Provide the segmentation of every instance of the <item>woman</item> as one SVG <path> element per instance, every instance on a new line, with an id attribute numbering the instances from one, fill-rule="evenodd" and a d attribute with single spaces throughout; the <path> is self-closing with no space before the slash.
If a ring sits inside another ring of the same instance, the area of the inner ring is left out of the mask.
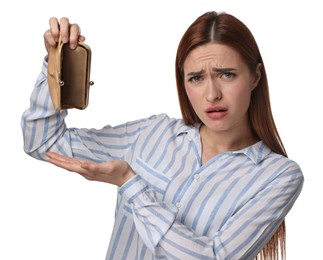
<path id="1" fill-rule="evenodd" d="M 64 121 L 67 111 L 57 112 L 50 101 L 47 80 L 47 63 L 46 59 L 32 95 L 30 108 L 25 111 L 22 117 L 25 152 L 36 158 L 46 160 L 57 166 L 80 174 L 87 179 L 110 183 L 119 186 L 115 224 L 106 259 L 254 259 L 278 259 L 278 252 L 285 258 L 284 239 L 284 219 L 299 195 L 303 184 L 303 176 L 299 165 L 288 158 L 275 126 L 271 111 L 265 67 L 256 43 L 251 33 L 243 23 L 231 15 L 224 13 L 208 12 L 197 18 L 184 34 L 178 48 L 176 59 L 176 78 L 182 119 L 174 119 L 164 114 L 156 115 L 114 127 L 108 125 L 101 129 L 68 129 Z M 57 19 L 52 17 L 49 28 L 44 35 L 46 49 L 56 45 L 60 33 L 64 42 L 75 48 L 78 41 L 85 41 L 77 24 L 70 24 L 67 18 Z"/>

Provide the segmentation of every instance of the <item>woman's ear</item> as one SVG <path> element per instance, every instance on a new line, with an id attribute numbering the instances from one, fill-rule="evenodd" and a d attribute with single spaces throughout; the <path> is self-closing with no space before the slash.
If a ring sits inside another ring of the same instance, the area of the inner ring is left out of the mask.
<path id="1" fill-rule="evenodd" d="M 253 90 L 258 86 L 259 81 L 261 78 L 261 72 L 262 64 L 260 63 L 258 63 L 256 68 L 254 80 L 252 87 L 252 91 Z"/>

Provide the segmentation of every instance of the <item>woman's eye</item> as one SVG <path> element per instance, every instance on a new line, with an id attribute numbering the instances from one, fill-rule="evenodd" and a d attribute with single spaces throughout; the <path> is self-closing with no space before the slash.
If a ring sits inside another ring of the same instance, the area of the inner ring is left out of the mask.
<path id="1" fill-rule="evenodd" d="M 194 76 L 190 78 L 189 77 L 189 82 L 193 82 L 192 83 L 201 81 L 202 79 L 202 77 L 200 76 Z"/>
<path id="2" fill-rule="evenodd" d="M 231 79 L 235 77 L 235 74 L 231 72 L 224 72 L 221 76 L 221 78 L 227 79 Z"/>

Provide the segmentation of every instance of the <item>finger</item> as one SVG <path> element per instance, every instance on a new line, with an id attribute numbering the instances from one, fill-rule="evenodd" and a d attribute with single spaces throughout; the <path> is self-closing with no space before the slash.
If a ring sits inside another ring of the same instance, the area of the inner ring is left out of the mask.
<path id="1" fill-rule="evenodd" d="M 74 163 L 78 165 L 82 165 L 81 164 L 86 162 L 86 161 L 76 158 L 62 155 L 56 152 L 47 152 L 46 154 L 49 159 L 52 160 L 59 161 L 61 162 L 73 164 Z"/>
<path id="2" fill-rule="evenodd" d="M 66 17 L 62 17 L 60 20 L 60 33 L 62 38 L 62 42 L 64 43 L 68 43 L 70 38 L 70 26 L 69 19 Z"/>
<path id="3" fill-rule="evenodd" d="M 48 159 L 49 157 L 49 162 L 57 164 L 71 164 L 69 165 L 75 164 L 79 164 L 80 166 L 80 162 L 76 159 L 71 157 L 64 156 L 57 153 L 49 153 L 51 152 L 47 153 Z"/>
<path id="4" fill-rule="evenodd" d="M 50 29 L 48 31 L 50 36 L 54 39 L 56 43 L 59 41 L 60 27 L 59 23 L 56 17 L 51 17 L 49 21 Z"/>
<path id="5" fill-rule="evenodd" d="M 55 158 L 52 158 L 48 160 L 51 164 L 55 164 L 54 165 L 69 171 L 74 172 L 81 174 L 85 174 L 86 172 L 85 170 L 81 168 L 80 163 L 78 163 L 74 161 L 70 162 L 70 161 L 63 160 Z"/>
<path id="6" fill-rule="evenodd" d="M 59 156 L 51 156 L 53 157 L 49 157 L 48 161 L 53 164 L 62 168 L 71 168 L 71 164 L 72 165 L 76 163 L 74 161 L 73 163 Z"/>
<path id="7" fill-rule="evenodd" d="M 79 38 L 79 42 L 84 42 L 86 38 L 84 37 L 86 36 L 80 35 Z"/>
<path id="8" fill-rule="evenodd" d="M 68 161 L 69 157 L 63 156 L 55 152 L 47 152 L 47 156 L 51 159 L 58 160 L 56 161 L 61 161 L 65 162 Z"/>
<path id="9" fill-rule="evenodd" d="M 81 30 L 78 24 L 71 24 L 70 27 L 70 35 L 69 40 L 70 48 L 75 49 L 80 39 Z"/>
<path id="10" fill-rule="evenodd" d="M 48 53 L 51 47 L 56 47 L 57 44 L 59 40 L 59 24 L 56 18 L 55 17 L 51 17 L 49 21 L 50 27 L 44 34 L 43 36 L 44 38 L 45 47 Z"/>

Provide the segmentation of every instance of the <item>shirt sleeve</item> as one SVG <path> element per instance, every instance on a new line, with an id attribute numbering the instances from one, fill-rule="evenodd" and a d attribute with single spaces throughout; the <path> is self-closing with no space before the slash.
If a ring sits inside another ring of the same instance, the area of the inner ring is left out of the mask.
<path id="1" fill-rule="evenodd" d="M 299 167 L 295 163 L 292 166 L 285 170 L 266 187 L 265 187 L 253 198 L 244 205 L 223 225 L 221 229 L 212 234 L 204 235 L 198 235 L 176 219 L 177 209 L 175 205 L 169 204 L 158 200 L 153 190 L 149 188 L 141 177 L 137 175 L 131 179 L 120 188 L 119 192 L 127 201 L 131 208 L 134 221 L 137 231 L 145 244 L 157 257 L 167 257 L 173 259 L 214 259 L 221 260 L 244 259 L 242 260 L 254 259 L 274 233 L 281 223 L 295 202 L 302 188 L 303 182 L 303 176 Z M 202 216 L 200 221 L 203 221 Z"/>
<path id="2" fill-rule="evenodd" d="M 21 124 L 24 143 L 24 151 L 28 154 L 38 159 L 46 159 L 45 152 L 50 150 L 59 151 L 66 155 L 71 155 L 71 150 L 64 146 L 63 142 L 60 142 L 61 147 L 57 146 L 55 148 L 51 149 L 57 140 L 64 135 L 66 127 L 64 121 L 64 119 L 67 114 L 66 110 L 61 111 L 61 113 L 57 113 L 52 103 L 49 92 L 47 82 L 47 67 L 48 65 L 46 59 L 43 62 L 42 70 L 38 77 L 34 88 L 30 98 L 30 107 L 26 110 L 24 112 L 21 119 Z"/>
<path id="3" fill-rule="evenodd" d="M 100 162 L 115 159 L 124 159 L 125 154 L 130 151 L 133 145 L 140 134 L 150 122 L 154 120 L 157 116 L 153 116 L 113 127 L 106 125 L 102 129 L 70 128 L 66 127 L 65 119 L 69 110 L 61 110 L 59 113 L 54 107 L 49 92 L 47 80 L 47 62 L 45 58 L 43 65 L 42 70 L 38 77 L 30 99 L 30 107 L 23 112 L 21 120 L 21 125 L 24 143 L 24 151 L 32 157 L 42 160 L 47 160 L 46 152 L 50 151 L 57 152 L 64 155 L 74 157 Z"/>

